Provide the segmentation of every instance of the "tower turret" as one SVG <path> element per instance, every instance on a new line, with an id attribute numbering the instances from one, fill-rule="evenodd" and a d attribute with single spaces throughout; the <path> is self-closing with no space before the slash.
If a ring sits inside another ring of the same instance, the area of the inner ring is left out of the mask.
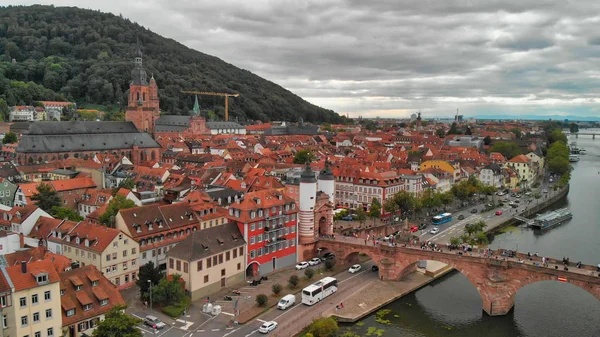
<path id="1" fill-rule="evenodd" d="M 326 160 L 324 169 L 320 173 L 318 179 L 318 186 L 319 190 L 323 192 L 329 196 L 330 202 L 336 204 L 334 199 L 335 195 L 335 187 L 334 176 L 329 164 L 329 161 Z"/>
<path id="2" fill-rule="evenodd" d="M 298 218 L 299 218 L 298 228 L 299 236 L 299 243 L 304 244 L 315 242 L 314 219 L 314 211 L 317 188 L 317 181 L 314 173 L 310 166 L 310 162 L 308 161 L 304 170 L 301 175 L 300 181 L 299 210 Z"/>

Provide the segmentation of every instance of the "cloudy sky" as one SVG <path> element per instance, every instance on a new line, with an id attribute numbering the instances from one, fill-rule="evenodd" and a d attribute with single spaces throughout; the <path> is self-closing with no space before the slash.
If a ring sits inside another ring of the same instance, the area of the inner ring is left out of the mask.
<path id="1" fill-rule="evenodd" d="M 457 109 L 466 116 L 504 115 L 573 116 L 600 116 L 598 91 L 600 84 L 600 0 L 557 1 L 537 0 L 439 0 L 218 0 L 129 0 L 64 0 L 44 1 L 12 0 L 13 5 L 37 3 L 76 6 L 120 14 L 164 36 L 248 70 L 279 84 L 311 102 L 351 116 L 405 117 L 419 110 L 427 117 L 453 116 Z"/>

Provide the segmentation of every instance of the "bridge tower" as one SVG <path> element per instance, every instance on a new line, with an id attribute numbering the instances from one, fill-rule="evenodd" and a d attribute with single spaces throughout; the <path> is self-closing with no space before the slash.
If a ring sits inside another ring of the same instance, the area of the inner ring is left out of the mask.
<path id="1" fill-rule="evenodd" d="M 318 179 L 318 186 L 319 190 L 323 192 L 329 196 L 329 199 L 332 204 L 335 204 L 334 195 L 335 197 L 335 186 L 333 173 L 329 165 L 329 163 L 326 159 L 325 167 L 320 173 Z"/>
<path id="2" fill-rule="evenodd" d="M 314 173 L 310 166 L 310 162 L 307 162 L 304 170 L 301 175 L 300 181 L 299 206 L 300 209 L 298 215 L 298 233 L 297 256 L 298 261 L 302 261 L 306 257 L 310 258 L 314 253 L 315 245 L 317 241 L 315 233 L 315 211 L 317 188 L 317 181 Z"/>

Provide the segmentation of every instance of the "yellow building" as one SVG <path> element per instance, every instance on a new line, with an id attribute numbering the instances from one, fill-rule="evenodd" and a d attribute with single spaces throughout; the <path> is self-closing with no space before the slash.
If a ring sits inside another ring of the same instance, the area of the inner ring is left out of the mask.
<path id="1" fill-rule="evenodd" d="M 428 160 L 421 163 L 419 169 L 424 170 L 431 168 L 438 169 L 442 170 L 451 174 L 453 178 L 453 182 L 459 181 L 460 177 L 460 165 L 458 162 L 452 163 L 442 160 Z"/>
<path id="2" fill-rule="evenodd" d="M 14 331 L 14 335 L 7 335 L 5 331 L 4 337 L 21 337 L 25 336 L 34 337 L 57 337 L 62 335 L 60 280 L 59 276 L 50 260 L 41 260 L 29 263 L 24 262 L 19 265 L 3 268 L 3 276 L 13 289 L 11 310 L 3 309 L 2 313 L 8 320 L 4 322 L 8 326 L 8 330 Z M 13 316 L 13 320 L 8 319 L 8 315 Z"/>
<path id="3" fill-rule="evenodd" d="M 167 268 L 167 275 L 179 274 L 185 282 L 186 292 L 191 295 L 192 301 L 200 299 L 225 287 L 233 285 L 244 281 L 245 262 L 244 257 L 246 243 L 236 224 L 232 223 L 222 225 L 195 232 L 190 235 L 184 240 L 168 251 L 167 256 L 168 261 Z"/>
<path id="4" fill-rule="evenodd" d="M 74 262 L 79 262 L 80 266 L 93 265 L 107 278 L 120 289 L 124 289 L 133 285 L 138 275 L 139 243 L 132 238 L 119 230 L 87 222 L 64 221 L 55 228 L 48 240 L 49 251 L 66 256 Z"/>

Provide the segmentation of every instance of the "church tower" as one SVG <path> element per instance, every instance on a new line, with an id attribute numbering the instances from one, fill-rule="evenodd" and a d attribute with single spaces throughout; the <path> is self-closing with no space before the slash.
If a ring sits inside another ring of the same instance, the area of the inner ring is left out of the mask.
<path id="1" fill-rule="evenodd" d="M 299 243 L 303 244 L 315 243 L 314 218 L 314 213 L 315 201 L 317 190 L 317 181 L 315 178 L 315 174 L 310 166 L 310 162 L 308 161 L 304 170 L 301 174 L 299 190 L 299 198 L 300 196 L 299 205 L 298 223 Z"/>
<path id="2" fill-rule="evenodd" d="M 132 121 L 138 129 L 143 132 L 153 133 L 155 121 L 160 117 L 158 90 L 157 85 L 153 75 L 148 83 L 147 74 L 142 63 L 142 54 L 138 47 L 137 55 L 134 60 L 134 67 L 131 72 L 131 79 L 126 116 L 126 121 Z"/>

